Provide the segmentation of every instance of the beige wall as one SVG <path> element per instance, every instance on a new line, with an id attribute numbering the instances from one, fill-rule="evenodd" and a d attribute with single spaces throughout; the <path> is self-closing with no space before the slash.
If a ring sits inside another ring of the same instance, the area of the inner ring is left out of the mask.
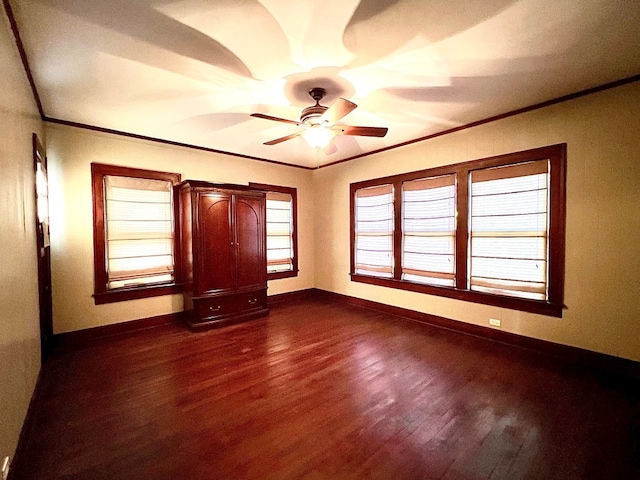
<path id="1" fill-rule="evenodd" d="M 469 323 L 486 326 L 490 317 L 502 319 L 502 330 L 527 336 L 579 347 L 640 361 L 640 81 L 632 84 L 390 151 L 315 171 L 314 182 L 317 198 L 328 199 L 315 208 L 316 288 L 411 309 Z M 349 271 L 349 184 L 353 182 L 564 142 L 568 143 L 567 219 L 565 295 L 566 311 L 561 319 L 410 292 L 350 282 Z"/>
<path id="2" fill-rule="evenodd" d="M 13 455 L 21 428 L 36 381 L 40 366 L 40 359 L 34 191 L 34 179 L 31 136 L 33 132 L 38 133 L 42 141 L 42 126 L 4 10 L 0 15 L 0 67 L 2 86 L 0 90 L 0 130 L 2 137 L 0 144 L 0 419 L 0 462 L 6 455 Z"/>
<path id="3" fill-rule="evenodd" d="M 269 281 L 268 295 L 314 287 L 313 191 L 311 171 L 161 144 L 47 123 L 47 150 L 51 180 L 51 223 L 54 332 L 59 333 L 100 326 L 175 312 L 182 311 L 182 295 L 172 295 L 95 306 L 93 299 L 93 243 L 90 163 L 95 162 L 180 173 L 183 179 L 195 179 L 216 182 L 243 184 L 254 182 L 297 187 L 298 211 L 299 273 L 298 277 Z"/>

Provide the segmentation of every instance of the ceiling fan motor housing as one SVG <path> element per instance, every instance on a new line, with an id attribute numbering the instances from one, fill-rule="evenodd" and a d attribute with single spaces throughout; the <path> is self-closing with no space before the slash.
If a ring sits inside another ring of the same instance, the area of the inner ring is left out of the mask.
<path id="1" fill-rule="evenodd" d="M 303 109 L 302 113 L 300 117 L 300 122 L 304 123 L 308 121 L 321 116 L 328 108 L 328 107 L 320 105 L 319 102 L 326 94 L 326 89 L 317 87 L 309 90 L 309 95 L 316 101 L 315 105 Z"/>
<path id="2" fill-rule="evenodd" d="M 305 108 L 302 112 L 300 119 L 300 123 L 307 123 L 307 121 L 321 116 L 329 107 L 318 105 L 316 106 L 312 106 Z"/>

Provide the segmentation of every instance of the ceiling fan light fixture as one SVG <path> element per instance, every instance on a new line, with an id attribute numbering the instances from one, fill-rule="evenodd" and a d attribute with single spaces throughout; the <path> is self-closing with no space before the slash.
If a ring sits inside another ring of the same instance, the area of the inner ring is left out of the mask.
<path id="1" fill-rule="evenodd" d="M 346 135 L 372 137 L 385 137 L 388 128 L 339 125 L 338 122 L 357 107 L 355 103 L 343 98 L 338 98 L 331 107 L 322 106 L 318 103 L 326 95 L 326 90 L 318 87 L 310 90 L 309 95 L 316 101 L 315 105 L 303 109 L 299 122 L 260 113 L 251 113 L 253 117 L 295 125 L 302 128 L 298 132 L 266 142 L 265 145 L 276 145 L 300 136 L 314 149 L 323 149 L 329 144 L 335 135 Z"/>
<path id="2" fill-rule="evenodd" d="M 312 125 L 304 130 L 301 135 L 311 148 L 321 149 L 326 147 L 330 142 L 334 136 L 334 132 L 329 128 L 322 125 Z"/>

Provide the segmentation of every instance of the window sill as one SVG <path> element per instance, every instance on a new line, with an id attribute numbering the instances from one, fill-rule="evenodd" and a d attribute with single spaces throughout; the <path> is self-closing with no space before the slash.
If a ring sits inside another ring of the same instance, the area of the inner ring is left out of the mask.
<path id="1" fill-rule="evenodd" d="M 358 274 L 351 274 L 351 281 L 362 283 L 439 296 L 515 310 L 561 318 L 564 306 L 560 304 L 554 304 L 549 302 L 483 293 L 469 290 L 465 290 L 447 287 L 439 287 L 414 283 L 401 280 L 386 278 L 374 277 Z"/>
<path id="2" fill-rule="evenodd" d="M 273 280 L 284 278 L 288 278 L 295 277 L 298 275 L 298 270 L 290 270 L 292 271 L 288 271 L 269 273 L 267 275 L 267 279 L 268 281 Z"/>
<path id="3" fill-rule="evenodd" d="M 97 305 L 131 300 L 180 293 L 183 291 L 183 284 L 169 284 L 171 285 L 152 286 L 133 288 L 112 290 L 104 292 L 98 292 L 93 295 L 95 304 Z"/>

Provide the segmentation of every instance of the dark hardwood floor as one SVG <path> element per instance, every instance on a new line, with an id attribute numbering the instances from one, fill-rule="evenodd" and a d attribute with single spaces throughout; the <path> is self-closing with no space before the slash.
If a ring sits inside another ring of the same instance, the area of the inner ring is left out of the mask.
<path id="1" fill-rule="evenodd" d="M 44 370 L 36 406 L 33 432 L 26 444 L 26 463 L 17 466 L 12 480 L 25 479 L 361 479 L 640 479 L 640 408 L 638 383 L 567 365 L 532 352 L 412 322 L 355 306 L 318 300 L 307 300 L 273 308 L 269 317 L 226 328 L 196 333 L 171 325 L 95 342 L 88 347 L 55 351 Z"/>

